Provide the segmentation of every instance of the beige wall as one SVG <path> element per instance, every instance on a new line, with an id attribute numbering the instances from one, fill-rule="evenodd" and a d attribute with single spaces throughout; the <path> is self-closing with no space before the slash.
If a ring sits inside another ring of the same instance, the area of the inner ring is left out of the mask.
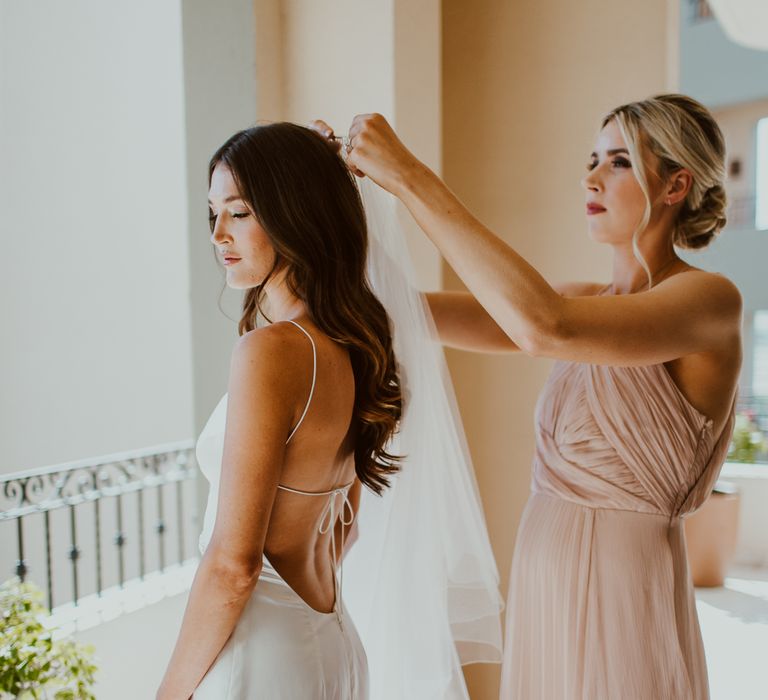
<path id="1" fill-rule="evenodd" d="M 610 278 L 610 253 L 588 240 L 583 212 L 584 197 L 579 183 L 601 114 L 616 104 L 667 89 L 668 39 L 666 29 L 671 15 L 664 0 L 608 3 L 589 0 L 579 2 L 480 0 L 443 0 L 443 169 L 447 182 L 478 216 L 553 282 L 568 279 L 606 281 Z M 492 540 L 505 594 L 516 529 L 528 492 L 534 441 L 533 414 L 535 399 L 552 363 L 525 357 L 485 357 L 451 351 L 449 359 L 477 473 Z M 467 676 L 473 699 L 490 700 L 498 695 L 499 666 L 468 667 Z M 447 288 L 460 286 L 450 269 L 444 271 Z"/>
<path id="2" fill-rule="evenodd" d="M 441 166 L 440 0 L 421 0 L 417 3 L 401 0 L 255 0 L 258 119 L 284 119 L 303 124 L 320 117 L 331 124 L 339 135 L 346 133 L 353 117 L 358 113 L 380 112 L 388 118 L 420 157 L 439 173 Z M 407 217 L 403 218 L 418 277 L 425 288 L 438 288 L 441 283 L 441 264 L 437 252 Z"/>

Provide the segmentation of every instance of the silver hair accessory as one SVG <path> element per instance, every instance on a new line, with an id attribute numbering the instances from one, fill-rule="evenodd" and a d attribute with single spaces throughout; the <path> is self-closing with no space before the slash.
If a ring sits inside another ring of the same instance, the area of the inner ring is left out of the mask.
<path id="1" fill-rule="evenodd" d="M 344 154 L 348 154 L 352 151 L 353 147 L 351 144 L 351 140 L 349 136 L 338 136 L 334 135 L 331 139 L 335 141 L 339 141 L 341 145 L 342 150 Z"/>

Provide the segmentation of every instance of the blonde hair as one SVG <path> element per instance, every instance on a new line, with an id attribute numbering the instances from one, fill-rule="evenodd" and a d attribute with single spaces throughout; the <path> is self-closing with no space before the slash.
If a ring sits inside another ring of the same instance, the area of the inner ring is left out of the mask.
<path id="1" fill-rule="evenodd" d="M 648 99 L 623 105 L 611 111 L 602 121 L 602 128 L 614 120 L 627 144 L 634 173 L 646 198 L 646 209 L 639 225 L 633 233 L 632 244 L 635 256 L 648 274 L 651 289 L 652 275 L 638 247 L 638 239 L 649 223 L 652 208 L 645 162 L 642 156 L 646 152 L 652 153 L 659 160 L 659 171 L 655 173 L 662 180 L 681 167 L 687 169 L 692 174 L 692 184 L 677 218 L 673 235 L 673 244 L 679 248 L 694 249 L 706 247 L 726 223 L 726 195 L 723 184 L 725 177 L 725 147 L 722 132 L 708 109 L 696 100 L 681 94 L 661 94 Z"/>

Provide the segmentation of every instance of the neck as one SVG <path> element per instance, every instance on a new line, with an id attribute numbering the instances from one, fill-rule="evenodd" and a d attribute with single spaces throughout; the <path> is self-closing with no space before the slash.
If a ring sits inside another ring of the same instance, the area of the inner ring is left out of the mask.
<path id="1" fill-rule="evenodd" d="M 266 312 L 272 322 L 294 320 L 306 314 L 306 304 L 290 291 L 286 282 L 285 273 L 281 271 L 268 281 L 265 289 L 266 303 Z"/>
<path id="2" fill-rule="evenodd" d="M 635 256 L 630 243 L 625 245 L 614 246 L 612 283 L 613 293 L 618 294 L 629 294 L 648 288 L 648 274 Z M 640 247 L 640 251 L 652 275 L 652 281 L 654 285 L 670 272 L 680 260 L 670 242 L 668 246 Z"/>
<path id="3" fill-rule="evenodd" d="M 647 226 L 639 236 L 638 248 L 652 276 L 652 285 L 656 284 L 670 274 L 681 261 L 676 252 L 673 243 L 674 228 L 682 203 L 673 206 L 657 205 L 653 209 Z M 648 274 L 634 254 L 631 241 L 613 245 L 613 275 L 612 288 L 614 294 L 628 294 L 648 289 Z"/>

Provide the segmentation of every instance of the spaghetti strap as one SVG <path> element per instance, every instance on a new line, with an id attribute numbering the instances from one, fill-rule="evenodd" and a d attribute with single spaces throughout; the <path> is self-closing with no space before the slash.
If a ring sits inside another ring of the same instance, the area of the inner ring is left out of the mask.
<path id="1" fill-rule="evenodd" d="M 604 294 L 605 292 L 610 290 L 612 286 L 612 283 L 608 283 L 608 284 L 604 286 L 597 292 L 596 296 L 600 296 Z"/>
<path id="2" fill-rule="evenodd" d="M 302 414 L 297 423 L 286 440 L 286 444 L 288 444 L 299 427 L 302 423 L 308 411 L 315 389 L 317 369 L 317 355 L 315 343 L 311 335 L 297 322 L 289 319 L 288 322 L 291 323 L 300 329 L 307 337 L 311 341 L 313 356 L 313 368 L 312 383 L 308 399 Z"/>

